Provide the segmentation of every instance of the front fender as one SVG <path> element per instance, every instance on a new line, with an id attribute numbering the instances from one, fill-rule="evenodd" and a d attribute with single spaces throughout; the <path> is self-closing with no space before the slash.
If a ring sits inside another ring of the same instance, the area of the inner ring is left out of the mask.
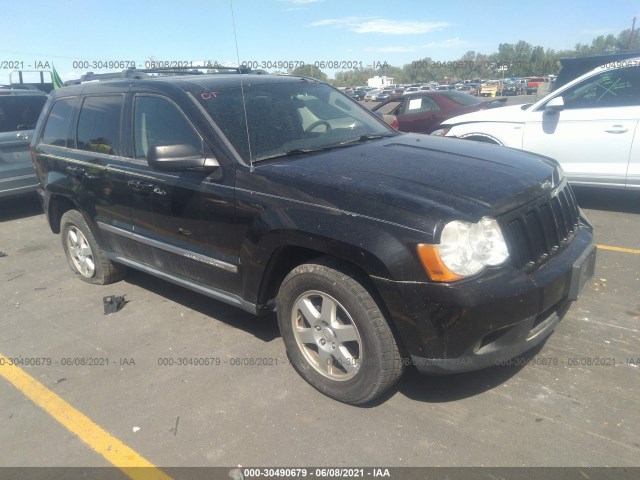
<path id="1" fill-rule="evenodd" d="M 289 248 L 305 250 L 311 256 L 327 255 L 352 264 L 370 276 L 394 280 L 428 281 L 427 275 L 420 265 L 415 249 L 415 244 L 434 241 L 430 234 L 380 220 L 356 215 L 350 215 L 337 211 L 318 209 L 310 212 L 308 208 L 295 207 L 263 211 L 251 224 L 241 251 L 241 261 L 244 271 L 244 298 L 259 303 L 260 292 L 265 290 L 264 282 L 269 282 L 274 268 L 273 261 L 287 263 L 287 258 L 277 258 L 278 253 Z"/>

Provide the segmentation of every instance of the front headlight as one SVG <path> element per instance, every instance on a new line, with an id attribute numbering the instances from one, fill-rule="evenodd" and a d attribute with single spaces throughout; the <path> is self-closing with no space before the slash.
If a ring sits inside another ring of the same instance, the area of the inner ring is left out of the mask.
<path id="1" fill-rule="evenodd" d="M 478 273 L 488 266 L 496 266 L 505 262 L 509 256 L 508 250 L 500 228 L 496 220 L 489 217 L 483 217 L 479 222 L 473 223 L 455 220 L 446 224 L 442 232 L 440 243 L 435 245 L 422 244 L 418 245 L 418 252 L 425 268 L 433 280 L 440 281 L 452 281 Z"/>

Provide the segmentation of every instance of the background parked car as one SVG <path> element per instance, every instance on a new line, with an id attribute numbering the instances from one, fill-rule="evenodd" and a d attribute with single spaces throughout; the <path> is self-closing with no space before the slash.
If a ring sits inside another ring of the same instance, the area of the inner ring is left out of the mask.
<path id="1" fill-rule="evenodd" d="M 373 101 L 377 101 L 377 96 L 383 91 L 380 89 L 374 89 L 365 94 L 365 99 L 364 97 L 365 102 Z"/>
<path id="2" fill-rule="evenodd" d="M 347 94 L 356 100 L 364 100 L 366 95 L 365 91 L 361 89 L 355 89 L 357 90 L 353 90 L 348 93 Z"/>
<path id="3" fill-rule="evenodd" d="M 459 89 L 456 89 L 461 92 L 469 94 L 474 96 L 478 96 L 479 92 L 480 85 L 479 84 L 471 83 L 470 83 L 462 85 Z"/>
<path id="4" fill-rule="evenodd" d="M 491 81 L 486 83 L 481 86 L 479 95 L 482 97 L 492 97 L 502 96 L 503 90 L 503 84 L 499 81 Z"/>
<path id="5" fill-rule="evenodd" d="M 545 82 L 545 78 L 541 77 L 530 77 L 528 78 L 527 79 L 527 84 L 526 91 L 527 95 L 536 94 L 539 86 Z"/>
<path id="6" fill-rule="evenodd" d="M 504 83 L 503 90 L 503 95 L 508 96 L 522 95 L 526 93 L 526 84 L 518 81 L 510 81 Z"/>
<path id="7" fill-rule="evenodd" d="M 430 133 L 443 121 L 451 117 L 465 113 L 504 105 L 506 99 L 496 100 L 481 100 L 466 93 L 450 90 L 445 91 L 434 91 L 413 93 L 396 98 L 391 98 L 372 109 L 371 111 L 395 115 L 398 121 L 398 129 L 403 132 Z"/>
<path id="8" fill-rule="evenodd" d="M 408 94 L 420 91 L 420 88 L 416 86 L 410 86 L 405 89 L 403 94 Z"/>
<path id="9" fill-rule="evenodd" d="M 47 99 L 47 95 L 43 92 L 38 90 L 19 89 L 11 86 L 0 87 L 0 198 L 12 196 L 36 190 L 38 184 L 31 158 L 29 144 L 39 115 Z"/>
<path id="10" fill-rule="evenodd" d="M 640 189 L 640 145 L 636 133 L 640 119 L 640 57 L 597 67 L 529 106 L 516 105 L 489 112 L 477 112 L 449 119 L 434 134 L 451 136 L 527 150 L 554 158 L 562 165 L 570 182 L 582 185 Z"/>
<path id="11" fill-rule="evenodd" d="M 385 88 L 380 91 L 376 98 L 376 101 L 381 102 L 386 100 L 390 98 L 390 94 L 395 90 L 392 88 Z"/>

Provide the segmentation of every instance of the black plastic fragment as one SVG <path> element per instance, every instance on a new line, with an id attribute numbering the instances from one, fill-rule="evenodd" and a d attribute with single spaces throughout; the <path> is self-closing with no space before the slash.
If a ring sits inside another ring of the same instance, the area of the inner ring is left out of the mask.
<path id="1" fill-rule="evenodd" d="M 110 295 L 103 297 L 104 310 L 104 314 L 106 315 L 117 312 L 123 308 L 128 302 L 125 298 L 125 295 L 121 296 Z"/>

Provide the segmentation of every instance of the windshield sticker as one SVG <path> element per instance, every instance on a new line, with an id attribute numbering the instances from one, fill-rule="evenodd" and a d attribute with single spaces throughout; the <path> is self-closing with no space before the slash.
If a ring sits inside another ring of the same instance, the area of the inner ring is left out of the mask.
<path id="1" fill-rule="evenodd" d="M 420 109 L 421 107 L 422 99 L 420 98 L 416 99 L 411 99 L 409 102 L 408 110 Z"/>

